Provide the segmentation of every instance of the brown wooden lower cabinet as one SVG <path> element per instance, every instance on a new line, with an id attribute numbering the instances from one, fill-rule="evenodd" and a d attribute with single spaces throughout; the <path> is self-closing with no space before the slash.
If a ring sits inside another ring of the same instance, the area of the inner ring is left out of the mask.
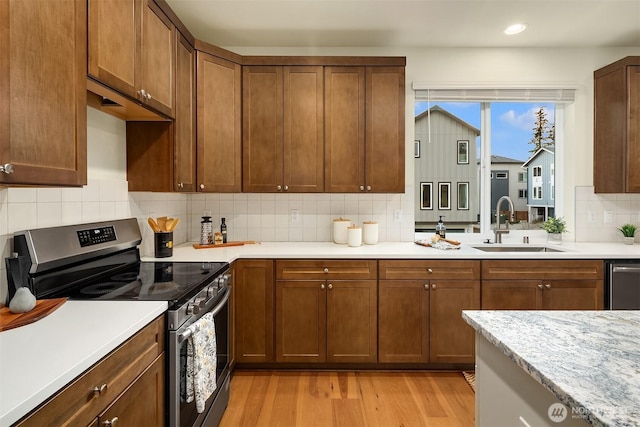
<path id="1" fill-rule="evenodd" d="M 597 260 L 493 260 L 483 261 L 482 302 L 482 309 L 521 309 L 530 310 L 541 309 L 564 310 L 596 310 L 604 308 L 604 276 L 603 261 Z"/>
<path id="2" fill-rule="evenodd" d="M 164 426 L 165 422 L 164 338 L 165 330 L 164 316 L 160 316 L 115 350 L 55 395 L 42 406 L 15 425 L 22 427 L 28 426 L 97 425 L 98 421 L 104 426 L 103 421 L 118 417 L 118 425 L 127 426 L 139 426 L 143 425 Z"/>
<path id="3" fill-rule="evenodd" d="M 237 260 L 235 266 L 235 359 L 237 363 L 259 363 L 274 362 L 273 346 L 274 342 L 274 287 L 273 260 L 259 259 Z"/>
<path id="4" fill-rule="evenodd" d="M 380 281 L 379 286 L 379 362 L 392 363 L 469 364 L 475 361 L 475 343 L 473 329 L 462 320 L 462 310 L 480 309 L 480 261 L 385 260 L 379 262 Z M 399 278 L 409 278 L 414 280 L 403 280 Z"/>
<path id="5" fill-rule="evenodd" d="M 345 363 L 375 363 L 377 359 L 377 280 L 313 280 L 307 281 L 281 280 L 276 282 L 276 362 Z"/>

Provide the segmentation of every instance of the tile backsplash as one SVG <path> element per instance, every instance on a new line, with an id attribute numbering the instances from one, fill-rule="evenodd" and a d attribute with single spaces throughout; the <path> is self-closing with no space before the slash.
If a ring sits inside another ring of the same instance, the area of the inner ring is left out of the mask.
<path id="1" fill-rule="evenodd" d="M 622 234 L 616 229 L 625 223 L 631 223 L 640 227 L 640 194 L 594 194 L 594 186 L 578 186 L 575 190 L 575 212 L 576 242 L 613 242 L 622 241 Z M 640 235 L 636 235 L 636 242 L 640 241 Z"/>

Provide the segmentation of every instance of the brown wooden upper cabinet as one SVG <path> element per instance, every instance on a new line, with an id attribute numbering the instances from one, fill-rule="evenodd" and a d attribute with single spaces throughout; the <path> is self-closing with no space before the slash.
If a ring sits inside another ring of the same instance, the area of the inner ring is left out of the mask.
<path id="1" fill-rule="evenodd" d="M 176 31 L 177 36 L 176 45 L 176 71 L 175 96 L 176 102 L 174 126 L 173 187 L 173 191 L 184 192 L 194 192 L 196 188 L 196 119 L 195 50 L 185 37 Z"/>
<path id="2" fill-rule="evenodd" d="M 405 143 L 404 138 L 405 116 L 405 74 L 404 67 L 325 67 L 325 192 L 358 192 L 401 193 L 405 192 Z"/>
<path id="3" fill-rule="evenodd" d="M 203 52 L 197 51 L 197 184 L 196 191 L 207 192 L 241 192 L 242 173 L 241 164 L 242 125 L 241 118 L 241 65 Z"/>
<path id="4" fill-rule="evenodd" d="M 152 0 L 88 0 L 88 20 L 89 24 L 88 41 L 89 47 L 88 74 L 100 82 L 169 117 L 174 117 L 175 26 Z"/>
<path id="5" fill-rule="evenodd" d="M 322 66 L 243 66 L 243 192 L 323 192 L 323 89 L 324 85 Z"/>
<path id="6" fill-rule="evenodd" d="M 595 193 L 640 193 L 640 56 L 625 58 L 595 71 L 594 76 L 594 189 Z"/>
<path id="7" fill-rule="evenodd" d="M 86 3 L 73 0 L 46 2 L 38 0 L 0 1 L 0 120 L 0 183 L 4 185 L 19 184 L 74 186 L 86 184 L 87 176 L 86 151 L 87 140 L 86 95 Z"/>

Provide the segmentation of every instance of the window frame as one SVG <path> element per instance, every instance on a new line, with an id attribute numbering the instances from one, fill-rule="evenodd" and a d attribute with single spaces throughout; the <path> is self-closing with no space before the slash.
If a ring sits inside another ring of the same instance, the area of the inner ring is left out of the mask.
<path id="1" fill-rule="evenodd" d="M 469 164 L 469 140 L 457 140 L 457 164 L 461 164 L 465 165 Z M 465 147 L 465 150 L 464 155 L 466 159 L 467 160 L 461 160 L 461 154 L 462 156 L 461 149 L 463 147 Z"/>
<path id="2" fill-rule="evenodd" d="M 438 210 L 451 210 L 451 182 L 438 182 Z M 443 189 L 445 188 L 447 189 L 446 194 L 446 207 L 443 203 Z"/>
<path id="3" fill-rule="evenodd" d="M 460 210 L 469 210 L 470 208 L 469 199 L 469 195 L 470 183 L 467 181 L 457 182 L 457 209 Z M 466 195 L 465 200 L 466 207 L 462 207 L 460 204 L 461 186 L 467 187 L 464 194 Z"/>
<path id="4" fill-rule="evenodd" d="M 420 182 L 420 210 L 433 210 L 433 182 Z M 425 204 L 425 191 L 428 187 L 428 204 Z"/>

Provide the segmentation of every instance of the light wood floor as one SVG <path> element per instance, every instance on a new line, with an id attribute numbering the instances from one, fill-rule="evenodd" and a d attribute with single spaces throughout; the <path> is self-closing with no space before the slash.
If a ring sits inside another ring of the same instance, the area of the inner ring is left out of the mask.
<path id="1" fill-rule="evenodd" d="M 458 426 L 465 427 L 474 425 L 474 393 L 460 372 L 338 372 L 316 371 L 295 372 L 271 371 L 234 371 L 231 382 L 230 402 L 219 427 L 385 427 Z"/>

